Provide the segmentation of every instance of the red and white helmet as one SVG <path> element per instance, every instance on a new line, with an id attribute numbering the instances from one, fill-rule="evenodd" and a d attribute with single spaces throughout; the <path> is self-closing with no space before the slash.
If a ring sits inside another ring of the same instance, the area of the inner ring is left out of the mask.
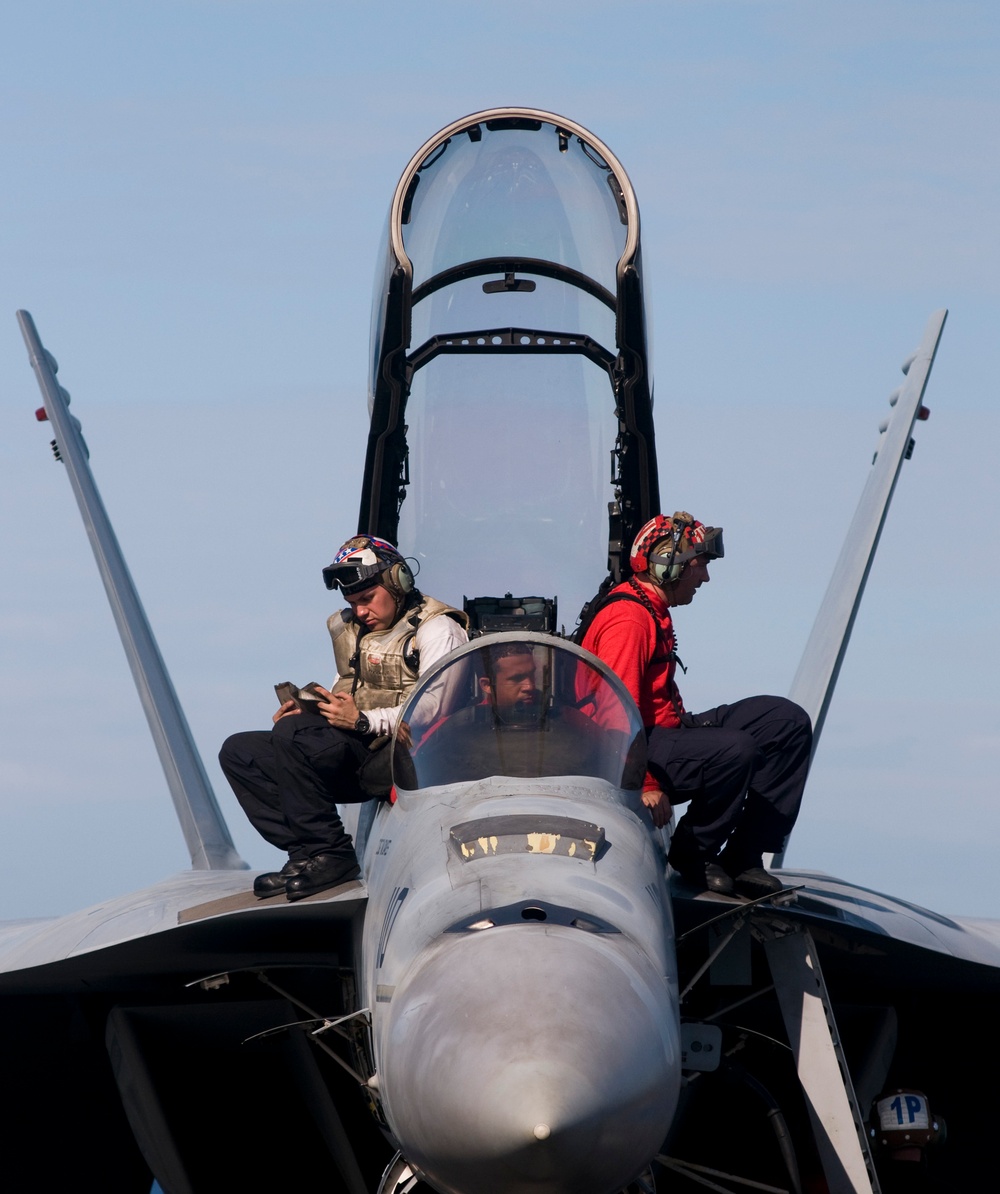
<path id="1" fill-rule="evenodd" d="M 660 514 L 651 519 L 640 529 L 633 543 L 629 560 L 633 573 L 647 573 L 658 584 L 676 581 L 681 575 L 685 566 L 697 556 L 702 555 L 711 558 L 723 558 L 724 551 L 721 527 L 707 527 L 685 511 L 678 511 L 670 518 Z"/>

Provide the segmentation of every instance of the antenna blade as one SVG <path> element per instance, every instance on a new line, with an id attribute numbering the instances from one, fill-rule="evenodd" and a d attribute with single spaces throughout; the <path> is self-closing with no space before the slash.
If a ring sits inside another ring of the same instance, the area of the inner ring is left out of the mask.
<path id="1" fill-rule="evenodd" d="M 87 451 L 77 422 L 66 409 L 70 397 L 55 379 L 55 360 L 43 347 L 30 314 L 22 309 L 16 315 L 42 395 L 45 412 L 54 430 L 58 454 L 65 465 L 165 775 L 194 869 L 247 869 L 236 850 L 224 820 L 90 470 Z"/>
<path id="2" fill-rule="evenodd" d="M 846 651 L 902 463 L 909 456 L 913 426 L 921 411 L 922 401 L 948 311 L 942 308 L 929 318 L 919 349 L 905 364 L 906 380 L 895 401 L 892 413 L 880 441 L 873 464 L 788 695 L 809 714 L 813 725 L 813 756 L 815 751 Z M 783 865 L 784 849 L 772 859 L 775 866 Z"/>

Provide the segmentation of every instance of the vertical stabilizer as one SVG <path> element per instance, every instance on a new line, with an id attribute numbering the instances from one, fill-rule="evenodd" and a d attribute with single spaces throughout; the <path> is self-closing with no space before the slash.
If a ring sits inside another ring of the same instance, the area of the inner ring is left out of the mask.
<path id="1" fill-rule="evenodd" d="M 861 600 L 902 463 L 912 454 L 912 431 L 915 420 L 926 415 L 921 404 L 947 315 L 944 308 L 931 315 L 918 350 L 902 365 L 907 381 L 889 398 L 894 410 L 884 426 L 873 464 L 791 687 L 789 697 L 804 708 L 810 717 L 814 728 L 813 754 L 816 748 Z M 785 851 L 774 856 L 774 865 L 781 866 Z"/>
<path id="2" fill-rule="evenodd" d="M 78 421 L 68 411 L 69 394 L 56 382 L 57 363 L 42 345 L 30 313 L 22 310 L 16 314 L 43 397 L 45 415 L 54 428 L 57 454 L 66 467 L 173 800 L 194 869 L 244 869 L 247 865 L 236 851 L 114 533 L 92 475 Z"/>

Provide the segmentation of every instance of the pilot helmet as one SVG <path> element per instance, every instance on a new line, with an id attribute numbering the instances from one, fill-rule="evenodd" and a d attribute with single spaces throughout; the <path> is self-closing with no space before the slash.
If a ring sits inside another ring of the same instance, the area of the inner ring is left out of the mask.
<path id="1" fill-rule="evenodd" d="M 366 535 L 358 535 L 347 540 L 337 552 L 331 564 L 323 569 L 323 579 L 328 589 L 340 589 L 346 597 L 350 597 L 376 584 L 380 584 L 387 588 L 400 608 L 414 589 L 414 576 L 405 559 L 393 545 L 384 539 Z"/>
<path id="2" fill-rule="evenodd" d="M 634 573 L 647 572 L 656 584 L 662 584 L 677 581 L 688 563 L 697 556 L 704 556 L 711 559 L 722 558 L 724 554 L 722 528 L 706 526 L 684 511 L 678 511 L 671 517 L 660 514 L 649 520 L 636 535 L 630 554 L 630 567 Z"/>

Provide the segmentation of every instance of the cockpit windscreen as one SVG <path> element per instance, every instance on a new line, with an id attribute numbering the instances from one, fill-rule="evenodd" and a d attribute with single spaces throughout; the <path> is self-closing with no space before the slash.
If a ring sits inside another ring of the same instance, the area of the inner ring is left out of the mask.
<path id="1" fill-rule="evenodd" d="M 645 771 L 645 739 L 638 713 L 618 679 L 597 660 L 552 637 L 503 634 L 479 639 L 452 655 L 418 685 L 403 710 L 394 743 L 393 772 L 396 787 L 409 791 L 493 777 L 542 778 L 585 776 L 604 780 L 617 789 L 638 789 Z"/>

